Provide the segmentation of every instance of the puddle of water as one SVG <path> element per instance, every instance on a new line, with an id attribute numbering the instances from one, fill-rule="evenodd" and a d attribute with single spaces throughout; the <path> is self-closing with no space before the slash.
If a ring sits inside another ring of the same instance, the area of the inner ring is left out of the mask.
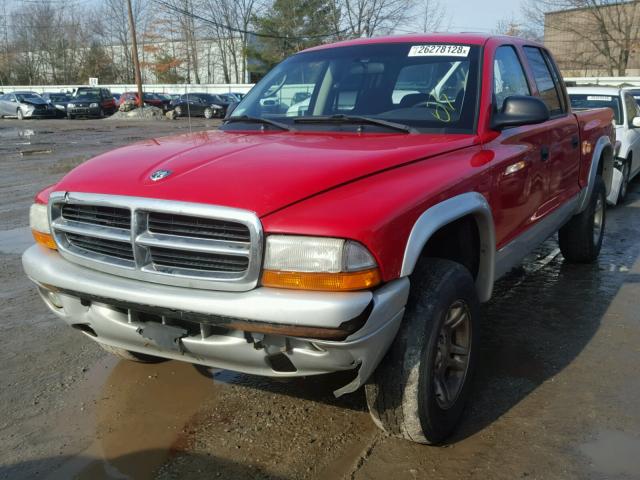
<path id="1" fill-rule="evenodd" d="M 30 228 L 28 227 L 15 228 L 15 229 L 0 231 L 0 254 L 22 254 L 28 247 L 34 243 Z"/>
<path id="2" fill-rule="evenodd" d="M 97 478 L 112 479 L 151 479 L 156 470 L 163 464 L 171 453 L 173 445 L 179 442 L 184 427 L 205 401 L 215 395 L 215 386 L 213 380 L 200 375 L 192 365 L 180 362 L 169 362 L 153 365 L 119 361 L 105 381 L 95 407 L 95 440 L 85 451 L 67 461 L 47 479 L 68 478 L 93 480 Z"/>
<path id="3" fill-rule="evenodd" d="M 607 476 L 606 478 L 626 476 L 637 479 L 640 474 L 640 438 L 633 436 L 621 431 L 615 431 L 607 430 L 599 433 L 595 440 L 584 444 L 580 447 L 580 451 L 589 458 L 594 468 L 599 472 Z"/>

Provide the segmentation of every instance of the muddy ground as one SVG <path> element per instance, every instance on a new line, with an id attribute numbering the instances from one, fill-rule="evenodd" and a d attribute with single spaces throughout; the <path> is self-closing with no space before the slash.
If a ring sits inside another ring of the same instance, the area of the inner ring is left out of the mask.
<path id="1" fill-rule="evenodd" d="M 0 326 L 0 479 L 53 478 L 222 479 L 510 479 L 517 478 L 640 479 L 640 182 L 635 182 L 626 204 L 608 211 L 606 240 L 597 265 L 566 266 L 552 238 L 521 267 L 499 282 L 494 299 L 483 307 L 482 349 L 473 402 L 456 436 L 445 447 L 426 447 L 391 438 L 376 430 L 368 417 L 361 392 L 336 399 L 331 394 L 341 377 L 309 378 L 283 382 L 220 371 L 205 371 L 179 362 L 145 365 L 116 360 L 80 333 L 65 326 L 49 313 L 21 269 L 20 254 L 30 243 L 27 212 L 34 193 L 92 155 L 140 139 L 188 130 L 188 122 L 66 121 L 31 121 L 1 120 L 0 125 L 0 296 L 3 314 Z M 192 129 L 214 128 L 217 123 L 195 120 Z"/>

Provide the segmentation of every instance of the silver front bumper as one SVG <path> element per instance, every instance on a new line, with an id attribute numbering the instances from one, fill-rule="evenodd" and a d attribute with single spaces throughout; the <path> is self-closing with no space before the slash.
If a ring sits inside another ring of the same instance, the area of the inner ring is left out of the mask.
<path id="1" fill-rule="evenodd" d="M 357 378 L 334 393 L 338 395 L 354 391 L 364 383 L 384 356 L 400 325 L 409 290 L 409 282 L 406 278 L 395 280 L 374 291 L 336 293 L 295 291 L 265 288 L 259 288 L 246 292 L 221 292 L 156 284 L 115 276 L 70 263 L 56 252 L 34 245 L 23 254 L 23 265 L 26 273 L 40 287 L 43 298 L 52 311 L 70 325 L 78 327 L 88 326 L 97 335 L 90 337 L 101 343 L 142 353 L 258 375 L 286 377 L 312 375 L 359 368 Z M 201 332 L 182 338 L 180 351 L 159 346 L 138 333 L 144 325 L 132 313 L 136 306 L 162 308 L 175 312 L 188 321 L 190 315 L 197 315 L 195 322 L 201 322 L 201 316 L 214 315 L 287 326 L 335 328 L 371 310 L 363 326 L 342 341 L 319 340 L 267 334 L 249 336 L 241 330 L 220 331 L 203 328 Z M 274 367 L 273 356 L 285 356 L 295 369 L 284 371 Z M 56 295 L 60 308 L 52 304 L 46 293 L 51 287 L 62 292 Z M 120 308 L 124 302 L 130 309 Z"/>

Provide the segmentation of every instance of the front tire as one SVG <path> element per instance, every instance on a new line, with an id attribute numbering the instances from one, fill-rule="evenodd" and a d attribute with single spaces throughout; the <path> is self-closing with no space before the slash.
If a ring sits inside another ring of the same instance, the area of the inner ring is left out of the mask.
<path id="1" fill-rule="evenodd" d="M 592 263 L 598 258 L 604 237 L 606 214 L 606 189 L 603 178 L 599 175 L 596 179 L 589 203 L 585 210 L 571 218 L 558 232 L 560 250 L 568 263 Z"/>
<path id="2" fill-rule="evenodd" d="M 182 117 L 182 108 L 180 106 L 176 106 L 174 109 L 176 116 L 180 117 L 181 115 Z"/>
<path id="3" fill-rule="evenodd" d="M 205 119 L 211 119 L 214 117 L 214 113 L 212 109 L 208 107 L 204 111 L 204 115 Z"/>
<path id="4" fill-rule="evenodd" d="M 425 444 L 437 444 L 443 442 L 453 431 L 459 422 L 470 394 L 471 381 L 475 367 L 479 324 L 479 304 L 473 278 L 468 270 L 458 263 L 442 259 L 431 258 L 421 261 L 412 276 L 412 286 L 404 317 L 398 333 L 385 357 L 365 387 L 368 407 L 375 423 L 385 431 L 398 437 Z"/>
<path id="5" fill-rule="evenodd" d="M 24 115 L 21 109 L 19 107 L 16 112 L 17 119 L 20 120 L 24 120 Z"/>
<path id="6" fill-rule="evenodd" d="M 628 190 L 628 186 L 630 178 L 631 158 L 625 160 L 622 166 L 622 178 L 621 183 L 616 202 L 616 205 L 623 203 L 626 198 Z"/>

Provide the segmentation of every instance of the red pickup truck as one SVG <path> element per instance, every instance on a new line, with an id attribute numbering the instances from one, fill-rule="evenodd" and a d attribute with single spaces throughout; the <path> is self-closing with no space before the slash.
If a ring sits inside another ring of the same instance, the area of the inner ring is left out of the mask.
<path id="1" fill-rule="evenodd" d="M 605 227 L 605 199 L 611 180 L 614 144 L 612 112 L 604 109 L 572 113 L 563 82 L 551 55 L 543 46 L 514 38 L 469 34 L 451 34 L 360 39 L 308 49 L 278 64 L 229 114 L 219 130 L 144 141 L 99 156 L 74 169 L 58 183 L 39 192 L 29 214 L 36 244 L 24 253 L 23 266 L 53 313 L 110 351 L 134 360 L 174 359 L 259 375 L 285 378 L 353 370 L 352 381 L 334 393 L 339 396 L 364 386 L 374 423 L 392 434 L 421 443 L 440 443 L 453 431 L 470 396 L 470 383 L 478 350 L 479 304 L 490 300 L 494 282 L 539 244 L 558 231 L 561 250 L 567 262 L 593 262 L 599 255 Z"/>

